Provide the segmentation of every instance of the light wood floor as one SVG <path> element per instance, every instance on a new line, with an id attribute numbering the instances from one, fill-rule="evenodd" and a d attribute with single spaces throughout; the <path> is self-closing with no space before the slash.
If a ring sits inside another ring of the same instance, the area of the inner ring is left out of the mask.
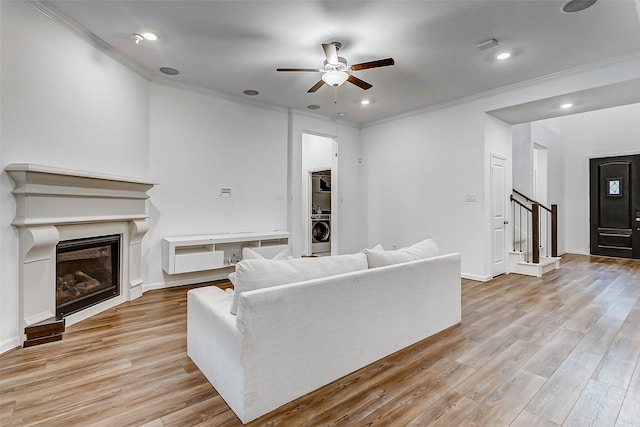
<path id="1" fill-rule="evenodd" d="M 516 275 L 503 276 L 487 283 L 463 281 L 463 320 L 462 324 L 383 359 L 276 410 L 250 424 L 258 426 L 352 426 L 459 426 L 640 426 L 640 262 L 571 255 L 565 255 L 561 269 L 540 279 Z M 186 355 L 186 292 L 188 287 L 146 292 L 142 297 L 67 328 L 63 341 L 25 349 L 16 349 L 0 356 L 0 426 L 48 425 L 53 426 L 234 426 L 242 425 Z"/>

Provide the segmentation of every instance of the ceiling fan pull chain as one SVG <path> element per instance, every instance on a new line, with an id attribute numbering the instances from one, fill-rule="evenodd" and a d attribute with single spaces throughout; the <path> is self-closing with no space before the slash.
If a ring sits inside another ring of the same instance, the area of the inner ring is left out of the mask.
<path id="1" fill-rule="evenodd" d="M 334 96 L 334 104 L 337 104 L 337 91 L 338 87 L 336 86 L 333 88 L 335 89 Z"/>

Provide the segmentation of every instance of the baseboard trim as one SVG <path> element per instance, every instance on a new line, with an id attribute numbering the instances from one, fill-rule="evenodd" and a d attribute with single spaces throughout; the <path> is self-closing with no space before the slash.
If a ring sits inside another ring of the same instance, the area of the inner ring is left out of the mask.
<path id="1" fill-rule="evenodd" d="M 569 251 L 562 252 L 562 255 L 566 254 L 579 255 L 590 255 L 590 254 L 583 251 L 577 251 L 567 250 Z"/>
<path id="2" fill-rule="evenodd" d="M 16 336 L 11 338 L 10 338 L 1 342 L 0 345 L 0 354 L 7 352 L 12 349 L 20 347 L 20 337 Z"/>
<path id="3" fill-rule="evenodd" d="M 491 280 L 493 276 L 482 276 L 473 274 L 463 273 L 461 275 L 462 278 L 475 281 L 483 282 L 487 282 Z"/>
<path id="4" fill-rule="evenodd" d="M 146 284 L 146 283 L 142 285 L 142 292 L 144 293 L 151 290 L 161 289 L 201 283 L 218 281 L 227 279 L 230 272 L 226 272 L 221 274 L 222 273 L 213 274 L 205 276 L 200 276 L 197 278 L 193 278 L 193 277 L 176 280 Z"/>

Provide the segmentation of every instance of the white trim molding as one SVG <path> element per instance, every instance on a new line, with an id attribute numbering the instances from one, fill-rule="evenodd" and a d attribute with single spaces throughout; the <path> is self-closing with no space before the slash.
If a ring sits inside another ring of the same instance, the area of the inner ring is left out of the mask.
<path id="1" fill-rule="evenodd" d="M 482 282 L 487 282 L 491 280 L 492 280 L 492 276 L 488 275 L 478 275 L 474 274 L 462 273 L 461 276 L 464 280 L 465 279 Z"/>

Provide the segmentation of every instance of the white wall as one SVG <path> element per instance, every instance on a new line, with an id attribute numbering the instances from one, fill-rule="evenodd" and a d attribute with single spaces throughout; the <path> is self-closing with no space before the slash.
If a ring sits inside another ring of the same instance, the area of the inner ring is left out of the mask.
<path id="1" fill-rule="evenodd" d="M 246 231 L 286 230 L 287 148 L 287 134 L 288 112 L 282 109 L 271 109 L 235 102 L 185 89 L 175 88 L 153 83 L 151 87 L 150 140 L 150 176 L 160 184 L 150 191 L 151 221 L 150 231 L 143 242 L 148 269 L 145 273 L 147 287 L 154 287 L 224 278 L 229 274 L 229 269 L 182 275 L 167 275 L 161 268 L 161 244 L 163 236 L 171 236 Z M 220 198 L 221 188 L 231 188 L 231 198 Z"/>
<path id="2" fill-rule="evenodd" d="M 34 163 L 66 168 L 142 178 L 148 178 L 148 130 L 149 94 L 147 81 L 85 42 L 23 2 L 0 2 L 1 18 L 1 85 L 2 89 L 0 127 L 0 256 L 2 268 L 0 272 L 0 352 L 18 344 L 18 304 L 17 273 L 18 259 L 17 232 L 11 225 L 15 212 L 15 203 L 12 193 L 13 183 L 4 170 L 8 163 Z"/>
<path id="3" fill-rule="evenodd" d="M 531 136 L 531 123 L 525 123 L 512 126 L 513 144 L 513 171 L 513 188 L 526 195 L 532 198 L 533 192 L 533 148 Z"/>
<path id="4" fill-rule="evenodd" d="M 564 150 L 564 198 L 566 209 L 564 224 L 566 228 L 566 252 L 589 254 L 589 158 L 631 154 L 640 154 L 640 103 L 625 106 L 566 116 L 552 120 L 551 125 L 557 126 L 560 131 L 560 140 Z"/>
<path id="5" fill-rule="evenodd" d="M 331 169 L 332 163 L 332 144 L 333 140 L 329 138 L 321 136 L 309 134 L 303 134 L 302 139 L 302 149 L 303 175 L 305 178 L 308 174 L 304 172 L 311 170 Z M 303 183 L 306 184 L 308 180 L 304 179 Z"/>
<path id="6" fill-rule="evenodd" d="M 339 238 L 338 252 L 342 254 L 354 253 L 363 249 L 367 242 L 366 234 L 367 230 L 366 222 L 367 214 L 366 207 L 364 203 L 365 191 L 367 184 L 362 175 L 360 132 L 358 128 L 345 124 L 340 124 L 337 141 L 338 149 L 338 178 L 332 176 L 332 180 L 338 179 L 338 197 L 339 227 L 337 231 Z M 332 233 L 336 233 L 333 222 L 332 224 Z"/>
<path id="7" fill-rule="evenodd" d="M 484 116 L 471 106 L 462 105 L 367 127 L 362 130 L 362 147 L 367 197 L 366 201 L 368 220 L 367 243 L 370 247 L 380 242 L 386 250 L 409 245 L 425 238 L 436 238 L 441 253 L 462 252 L 462 271 L 478 275 L 484 274 L 482 255 L 475 256 L 484 249 L 485 239 L 484 233 L 476 232 L 484 228 L 484 189 L 483 185 L 484 157 Z M 465 194 L 478 194 L 476 203 L 465 203 Z"/>

